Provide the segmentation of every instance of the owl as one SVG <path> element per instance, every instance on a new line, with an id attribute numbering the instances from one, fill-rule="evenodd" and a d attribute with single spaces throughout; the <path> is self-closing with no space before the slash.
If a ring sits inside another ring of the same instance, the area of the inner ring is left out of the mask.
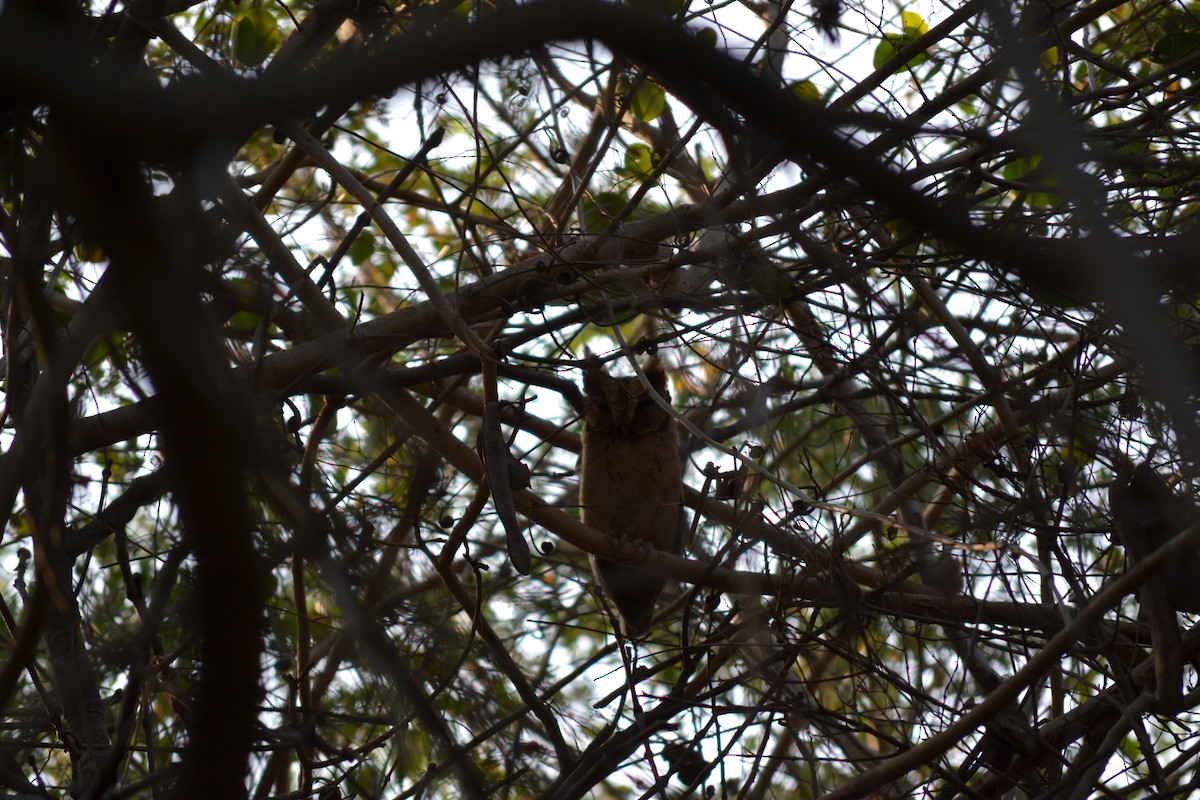
<path id="1" fill-rule="evenodd" d="M 1159 573 L 1139 587 L 1140 616 L 1149 623 L 1154 654 L 1156 693 L 1162 713 L 1175 713 L 1183 708 L 1182 644 L 1176 611 L 1200 612 L 1200 553 L 1192 548 L 1174 554 L 1161 568 Z M 1135 564 L 1147 558 L 1195 520 L 1197 512 L 1190 502 L 1176 495 L 1168 484 L 1147 464 L 1121 466 L 1110 489 L 1110 506 L 1118 539 L 1125 549 L 1127 557 Z"/>
<path id="2" fill-rule="evenodd" d="M 682 466 L 676 422 L 669 412 L 658 404 L 637 377 L 611 377 L 602 365 L 584 370 L 585 422 L 582 438 L 580 501 L 584 523 L 603 532 L 667 552 L 680 553 L 683 543 L 682 504 Z M 592 556 L 591 563 L 596 580 L 617 609 L 625 636 L 642 639 L 649 629 L 657 598 L 666 583 L 664 577 L 637 568 L 627 561 L 613 561 Z M 667 377 L 660 359 L 650 358 L 643 370 L 650 385 L 668 402 Z"/>
<path id="3" fill-rule="evenodd" d="M 1135 563 L 1147 557 L 1188 526 L 1197 518 L 1197 511 L 1187 500 L 1176 495 L 1167 483 L 1146 463 L 1134 467 L 1126 466 L 1120 469 L 1110 489 L 1110 506 L 1118 539 Z M 1193 550 L 1176 554 L 1164 567 L 1158 579 L 1164 587 L 1172 609 L 1195 613 L 1200 612 L 1200 553 Z"/>

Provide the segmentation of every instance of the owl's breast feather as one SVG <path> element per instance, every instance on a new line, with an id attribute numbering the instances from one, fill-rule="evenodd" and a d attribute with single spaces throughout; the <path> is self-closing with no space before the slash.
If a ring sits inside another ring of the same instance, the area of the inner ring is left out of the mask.
<path id="1" fill-rule="evenodd" d="M 580 496 L 585 524 L 607 533 L 648 542 L 658 549 L 673 550 L 676 541 L 682 495 L 681 462 L 671 437 L 663 435 L 651 445 L 652 436 L 633 439 L 619 439 L 593 434 L 586 437 Z"/>

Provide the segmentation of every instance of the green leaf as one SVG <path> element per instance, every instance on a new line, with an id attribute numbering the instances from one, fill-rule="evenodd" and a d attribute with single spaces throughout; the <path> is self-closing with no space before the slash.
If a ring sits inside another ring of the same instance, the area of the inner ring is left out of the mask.
<path id="1" fill-rule="evenodd" d="M 259 325 L 262 319 L 261 315 L 247 311 L 238 311 L 233 316 L 231 320 L 231 325 L 236 329 L 254 331 Z"/>
<path id="2" fill-rule="evenodd" d="M 352 262 L 356 265 L 361 265 L 373 256 L 375 249 L 375 238 L 374 234 L 369 228 L 361 232 L 357 238 L 351 245 L 348 251 L 348 254 Z"/>
<path id="3" fill-rule="evenodd" d="M 1007 180 L 1015 182 L 1025 182 L 1035 185 L 1050 187 L 1057 185 L 1054 176 L 1048 173 L 1037 171 L 1041 163 L 1042 157 L 1038 153 L 1028 157 L 1017 159 L 1004 165 L 1001 171 L 1002 176 Z M 1025 196 L 1027 205 L 1037 208 L 1047 208 L 1057 205 L 1060 201 L 1060 197 L 1054 192 L 1030 191 Z"/>
<path id="4" fill-rule="evenodd" d="M 1017 181 L 1023 179 L 1040 165 L 1041 159 L 1040 155 L 1036 154 L 1031 156 L 1017 159 L 1010 161 L 1003 166 L 1001 170 L 1001 174 L 1004 179 L 1010 181 Z"/>
<path id="5" fill-rule="evenodd" d="M 627 170 L 638 177 L 647 178 L 653 175 L 656 161 L 653 151 L 648 145 L 639 142 L 629 146 L 626 151 L 624 161 Z"/>
<path id="6" fill-rule="evenodd" d="M 796 288 L 790 277 L 782 270 L 769 261 L 763 261 L 752 266 L 752 282 L 754 287 L 766 301 L 773 303 L 783 303 L 792 300 L 796 294 Z"/>
<path id="7" fill-rule="evenodd" d="M 105 360 L 111 358 L 121 358 L 120 350 L 124 342 L 124 334 L 116 333 L 107 336 L 98 338 L 88 349 L 81 362 L 91 367 L 95 367 Z"/>
<path id="8" fill-rule="evenodd" d="M 809 80 L 800 80 L 792 83 L 789 88 L 802 101 L 815 104 L 823 104 L 823 99 L 821 93 L 813 82 Z"/>
<path id="9" fill-rule="evenodd" d="M 645 122 L 651 122 L 661 114 L 665 106 L 665 90 L 658 84 L 647 78 L 637 90 L 631 100 L 631 109 L 634 115 Z"/>
<path id="10" fill-rule="evenodd" d="M 915 35 L 895 33 L 885 33 L 875 51 L 873 58 L 873 68 L 879 69 L 902 48 L 919 38 Z M 928 60 L 927 52 L 921 51 L 902 66 L 909 69 L 918 66 Z"/>
<path id="11" fill-rule="evenodd" d="M 1120 748 L 1121 752 L 1129 759 L 1135 761 L 1140 761 L 1142 757 L 1142 751 L 1139 740 L 1133 734 L 1124 738 L 1121 743 Z"/>
<path id="12" fill-rule="evenodd" d="M 1182 31 L 1165 34 L 1156 41 L 1151 51 L 1150 60 L 1160 64 L 1172 64 L 1192 54 L 1200 45 L 1200 32 Z"/>
<path id="13" fill-rule="evenodd" d="M 600 233 L 608 227 L 614 217 L 623 210 L 627 202 L 627 198 L 622 194 L 611 192 L 600 192 L 583 200 L 583 226 L 586 232 L 590 234 Z"/>
<path id="14" fill-rule="evenodd" d="M 904 11 L 901 15 L 902 33 L 884 33 L 875 51 L 873 59 L 873 65 L 875 69 L 879 69 L 902 48 L 915 41 L 928 32 L 928 25 L 922 16 L 912 11 Z M 903 67 L 911 69 L 929 60 L 926 52 L 922 51 L 907 62 Z"/>
<path id="15" fill-rule="evenodd" d="M 875 50 L 872 63 L 874 69 L 879 69 L 898 51 L 899 47 L 897 43 L 902 40 L 902 35 L 891 33 L 885 33 Z"/>
<path id="16" fill-rule="evenodd" d="M 259 67 L 281 44 L 281 35 L 276 20 L 264 7 L 247 8 L 235 21 L 233 32 L 234 56 L 239 63 L 249 67 Z"/>

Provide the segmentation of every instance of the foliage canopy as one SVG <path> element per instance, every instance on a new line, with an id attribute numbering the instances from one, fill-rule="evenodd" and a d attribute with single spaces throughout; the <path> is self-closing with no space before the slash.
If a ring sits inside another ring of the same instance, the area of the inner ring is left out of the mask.
<path id="1" fill-rule="evenodd" d="M 1059 4 L 986 0 L 896 8 L 835 0 L 453 2 L 150 0 L 105 4 L 7 0 L 0 9 L 0 256 L 4 393 L 0 495 L 3 512 L 0 784 L 14 795 L 238 797 L 994 797 L 1016 788 L 1028 797 L 1159 796 L 1195 788 L 1196 617 L 1149 618 L 1166 562 L 1188 563 L 1200 544 L 1188 527 L 1200 478 L 1197 146 L 1200 19 L 1193 3 L 1129 0 Z M 692 538 L 684 555 L 644 554 L 647 567 L 673 578 L 647 642 L 619 642 L 587 568 L 588 552 L 616 558 L 626 545 L 578 522 L 579 367 L 598 357 L 625 375 L 648 353 L 666 362 L 689 461 L 686 495 Z M 1157 555 L 1129 557 L 1114 535 L 1109 486 L 1144 462 L 1182 510 Z M 1164 686 L 1172 658 L 1186 685 Z"/>

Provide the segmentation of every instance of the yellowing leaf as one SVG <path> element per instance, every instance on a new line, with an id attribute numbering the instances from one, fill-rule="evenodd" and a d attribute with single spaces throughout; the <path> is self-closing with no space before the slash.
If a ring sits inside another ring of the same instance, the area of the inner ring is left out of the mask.
<path id="1" fill-rule="evenodd" d="M 920 15 L 910 11 L 904 11 L 901 15 L 902 26 L 905 36 L 909 36 L 914 39 L 928 32 L 928 25 Z"/>
<path id="2" fill-rule="evenodd" d="M 100 245 L 94 242 L 81 242 L 76 244 L 73 251 L 76 258 L 82 261 L 93 263 L 99 263 L 104 262 L 107 258 L 105 251 Z"/>
<path id="3" fill-rule="evenodd" d="M 914 41 L 916 37 L 897 33 L 885 33 L 875 51 L 873 58 L 873 65 L 875 69 L 879 69 L 902 48 Z M 928 60 L 928 54 L 922 51 L 913 56 L 904 66 L 912 69 Z"/>

